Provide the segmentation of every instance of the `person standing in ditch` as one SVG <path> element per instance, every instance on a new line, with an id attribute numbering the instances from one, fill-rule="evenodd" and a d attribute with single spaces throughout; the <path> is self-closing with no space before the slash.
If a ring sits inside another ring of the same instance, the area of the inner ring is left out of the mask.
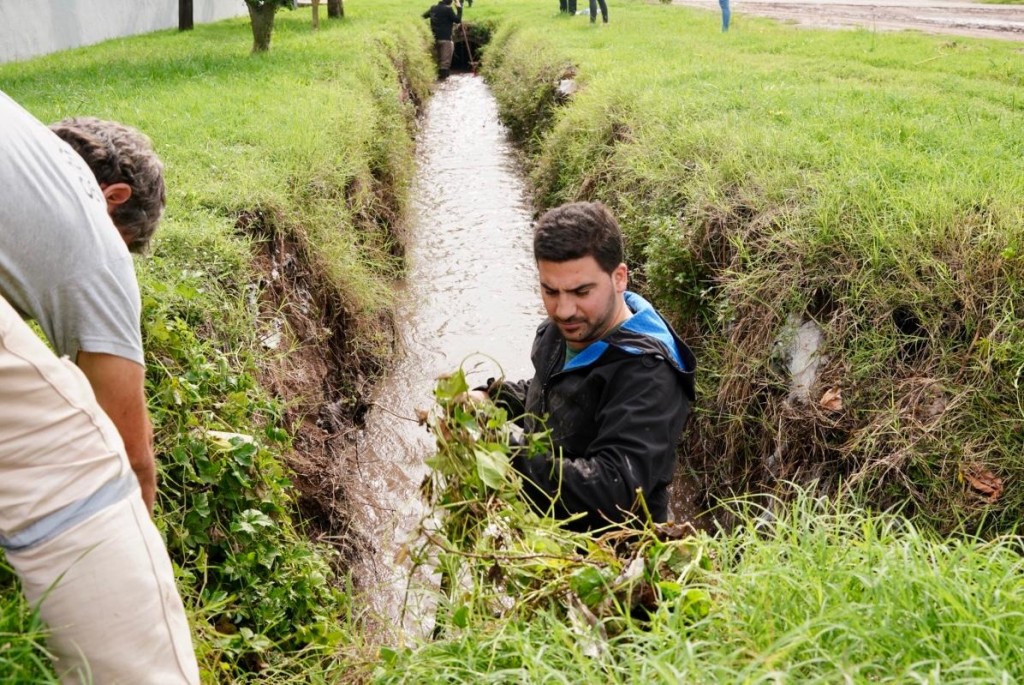
<path id="1" fill-rule="evenodd" d="M 448 78 L 454 52 L 453 31 L 454 25 L 461 23 L 462 13 L 462 6 L 459 0 L 440 0 L 437 5 L 431 7 L 421 16 L 430 20 L 430 25 L 435 41 L 435 47 L 438 66 L 438 76 L 441 81 Z M 453 2 L 458 11 L 452 8 Z"/>
<path id="2" fill-rule="evenodd" d="M 540 218 L 534 230 L 533 244 L 543 303 L 549 318 L 538 328 L 531 355 L 536 375 L 530 380 L 515 382 L 493 381 L 471 393 L 477 399 L 489 398 L 506 409 L 529 434 L 550 429 L 553 452 L 533 456 L 515 455 L 513 465 L 524 477 L 524 489 L 537 508 L 561 518 L 582 516 L 569 525 L 579 530 L 594 530 L 610 524 L 646 519 L 645 507 L 655 523 L 668 519 L 668 491 L 677 461 L 676 447 L 695 397 L 695 356 L 648 301 L 627 290 L 628 274 L 621 231 L 611 212 L 601 203 L 578 202 L 551 209 Z"/>
<path id="3" fill-rule="evenodd" d="M 0 199 L 0 546 L 20 579 L 24 594 L 50 629 L 49 650 L 62 682 L 199 683 L 199 675 L 187 622 L 166 548 L 150 517 L 156 486 L 151 429 L 145 404 L 139 292 L 129 249 L 143 249 L 159 221 L 164 203 L 163 169 L 145 136 L 119 124 L 91 119 L 66 120 L 50 130 L 0 91 L 0 177 L 4 191 Z M 33 333 L 21 317 L 35 319 L 57 354 Z"/>

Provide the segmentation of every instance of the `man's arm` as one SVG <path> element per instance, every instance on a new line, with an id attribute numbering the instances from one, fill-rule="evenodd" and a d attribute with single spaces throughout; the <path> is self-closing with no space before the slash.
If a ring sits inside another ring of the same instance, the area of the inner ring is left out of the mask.
<path id="1" fill-rule="evenodd" d="M 603 522 L 624 520 L 629 512 L 635 512 L 638 487 L 647 495 L 660 483 L 671 478 L 676 459 L 675 448 L 689 412 L 689 401 L 683 391 L 680 379 L 663 362 L 653 366 L 638 363 L 625 365 L 608 386 L 604 404 L 597 412 L 598 431 L 585 454 L 547 454 L 514 460 L 514 465 L 528 480 L 525 491 L 540 509 L 546 510 L 553 499 L 557 518 L 587 512 L 590 524 L 598 526 Z"/>
<path id="2" fill-rule="evenodd" d="M 144 383 L 145 369 L 133 361 L 113 355 L 80 351 L 77 357 L 77 364 L 90 382 L 99 404 L 115 425 L 123 440 L 129 461 L 139 481 L 144 503 L 152 512 L 156 491 L 156 472 L 152 446 L 153 434 L 145 400 Z"/>

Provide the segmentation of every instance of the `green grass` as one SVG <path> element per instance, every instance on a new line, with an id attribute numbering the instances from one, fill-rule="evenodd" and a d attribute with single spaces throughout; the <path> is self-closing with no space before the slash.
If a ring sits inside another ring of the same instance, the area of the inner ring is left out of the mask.
<path id="1" fill-rule="evenodd" d="M 45 632 L 36 614 L 27 605 L 17 588 L 15 577 L 4 561 L 0 558 L 0 682 L 5 685 L 17 683 L 56 683 L 44 651 Z"/>
<path id="2" fill-rule="evenodd" d="M 731 535 L 701 540 L 714 561 L 714 570 L 704 574 L 704 587 L 712 594 L 711 613 L 698 621 L 668 602 L 647 621 L 637 621 L 615 637 L 605 638 L 595 629 L 572 624 L 553 612 L 538 612 L 518 623 L 482 619 L 469 625 L 449 639 L 388 653 L 389 665 L 379 668 L 375 682 L 382 683 L 727 683 L 974 683 L 1017 682 L 1024 677 L 1024 613 L 1020 609 L 1024 594 L 1024 566 L 1017 537 L 990 541 L 937 539 L 896 517 L 871 515 L 858 508 L 800 496 L 794 505 L 776 506 L 778 519 L 755 506 L 733 503 L 741 523 Z"/>
<path id="3" fill-rule="evenodd" d="M 725 36 L 716 30 L 717 13 L 636 2 L 617 3 L 609 27 L 593 27 L 581 18 L 557 17 L 550 6 L 510 2 L 479 8 L 502 25 L 488 51 L 485 69 L 512 130 L 530 152 L 531 176 L 541 207 L 576 199 L 600 199 L 610 204 L 624 223 L 634 278 L 698 348 L 700 400 L 688 433 L 689 464 L 714 496 L 772 487 L 783 479 L 836 481 L 845 476 L 884 506 L 910 499 L 938 525 L 1007 528 L 1024 514 L 1024 493 L 1010 486 L 992 503 L 971 490 L 966 474 L 987 470 L 1008 484 L 1023 476 L 1024 339 L 1020 302 L 1024 300 L 1024 169 L 1024 63 L 1018 43 L 861 31 L 800 30 L 750 16 Z M 788 402 L 788 378 L 778 348 L 789 315 L 815 320 L 824 332 L 827 360 L 809 405 Z M 554 105 L 557 79 L 574 73 L 581 90 L 568 105 Z M 826 411 L 816 401 L 830 388 L 842 390 L 843 410 Z"/>

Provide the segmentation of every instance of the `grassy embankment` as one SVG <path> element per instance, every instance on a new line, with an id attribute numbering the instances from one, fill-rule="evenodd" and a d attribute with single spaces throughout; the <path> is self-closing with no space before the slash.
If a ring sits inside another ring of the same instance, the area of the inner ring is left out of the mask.
<path id="1" fill-rule="evenodd" d="M 343 533 L 343 485 L 329 463 L 337 456 L 324 436 L 358 419 L 363 388 L 390 351 L 389 317 L 393 281 L 402 268 L 396 227 L 412 166 L 413 99 L 426 97 L 433 74 L 423 25 L 398 2 L 375 4 L 372 12 L 353 7 L 344 22 L 324 22 L 318 34 L 309 29 L 309 11 L 279 13 L 271 54 L 251 57 L 248 20 L 233 20 L 181 33 L 165 31 L 0 67 L 0 87 L 44 121 L 85 114 L 124 121 L 148 133 L 166 164 L 169 206 L 150 255 L 138 261 L 143 298 L 148 390 L 161 470 L 158 522 L 165 531 L 195 630 L 201 666 L 208 682 L 281 682 L 331 680 L 343 672 L 334 650 L 360 642 L 351 618 L 357 611 L 344 590 L 345 555 L 353 544 Z M 6 571 L 0 585 L 0 682 L 39 683 L 48 678 L 38 630 Z"/>
<path id="2" fill-rule="evenodd" d="M 491 614 L 479 610 L 492 582 L 515 577 L 539 558 L 465 554 L 459 563 L 480 580 L 440 617 L 442 639 L 387 653 L 378 682 L 1014 682 L 1024 677 L 1022 558 L 1014 532 L 1024 501 L 1017 484 L 1024 468 L 1024 328 L 1020 308 L 1024 298 L 1024 169 L 1024 60 L 1015 44 L 867 32 L 800 31 L 745 17 L 732 34 L 721 35 L 716 14 L 636 2 L 612 5 L 612 26 L 591 28 L 583 18 L 556 17 L 554 5 L 508 0 L 472 10 L 501 24 L 486 53 L 486 69 L 508 125 L 524 144 L 540 206 L 576 199 L 604 199 L 622 217 L 638 282 L 696 346 L 701 361 L 699 410 L 686 449 L 691 469 L 715 498 L 737 491 L 788 490 L 787 479 L 835 493 L 841 478 L 850 488 L 837 506 L 804 495 L 766 510 L 738 506 L 732 533 L 700 540 L 714 564 L 689 582 L 710 594 L 711 608 L 704 618 L 687 611 L 687 594 L 664 603 L 646 624 L 591 626 L 564 603 L 589 604 L 590 583 L 568 583 L 560 600 Z M 789 399 L 785 323 L 791 315 L 824 331 L 823 366 L 807 402 Z M 582 90 L 566 106 L 555 106 L 555 85 L 574 71 Z M 866 505 L 903 507 L 900 516 L 875 513 Z M 549 577 L 564 572 L 565 558 L 550 561 Z M 987 542 L 963 533 L 973 530 L 992 537 Z"/>
<path id="3" fill-rule="evenodd" d="M 601 198 L 615 208 L 627 231 L 635 275 L 701 353 L 700 404 L 687 449 L 692 469 L 715 496 L 770 486 L 786 480 L 835 482 L 841 476 L 883 505 L 911 499 L 917 511 L 945 528 L 960 524 L 1002 531 L 1021 519 L 1024 492 L 1014 485 L 1024 472 L 1024 328 L 1020 304 L 1024 299 L 1024 174 L 1024 57 L 1016 44 L 856 31 L 799 31 L 745 16 L 734 34 L 716 35 L 713 14 L 630 2 L 616 10 L 611 27 L 591 29 L 584 18 L 555 19 L 549 7 L 511 5 L 507 12 L 524 16 L 504 26 L 491 46 L 489 72 L 504 115 L 531 151 L 533 183 L 543 206 L 578 198 Z M 822 328 L 824 361 L 808 402 L 790 400 L 786 322 L 791 316 Z M 580 93 L 563 109 L 553 106 L 553 85 L 570 66 L 579 71 Z M 989 476 L 1002 480 L 1002 492 L 985 492 Z"/>

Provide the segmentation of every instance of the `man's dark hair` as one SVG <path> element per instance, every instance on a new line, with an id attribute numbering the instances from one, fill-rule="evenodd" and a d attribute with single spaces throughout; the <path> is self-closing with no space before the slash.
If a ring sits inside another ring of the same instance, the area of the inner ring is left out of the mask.
<path id="1" fill-rule="evenodd" d="M 541 216 L 534 228 L 534 256 L 537 261 L 563 262 L 592 256 L 606 273 L 612 273 L 624 260 L 624 246 L 622 233 L 615 218 L 605 205 L 599 202 L 574 202 L 552 209 Z"/>
<path id="2" fill-rule="evenodd" d="M 441 0 L 441 3 L 445 5 L 451 5 L 453 1 L 454 0 Z"/>
<path id="3" fill-rule="evenodd" d="M 131 252 L 140 252 L 145 250 L 160 220 L 166 201 L 163 166 L 153 149 L 150 139 L 136 129 L 116 122 L 87 117 L 67 118 L 51 125 L 51 130 L 72 147 L 85 161 L 101 185 L 124 183 L 131 187 L 131 197 L 112 211 L 111 219 L 122 235 Z"/>

